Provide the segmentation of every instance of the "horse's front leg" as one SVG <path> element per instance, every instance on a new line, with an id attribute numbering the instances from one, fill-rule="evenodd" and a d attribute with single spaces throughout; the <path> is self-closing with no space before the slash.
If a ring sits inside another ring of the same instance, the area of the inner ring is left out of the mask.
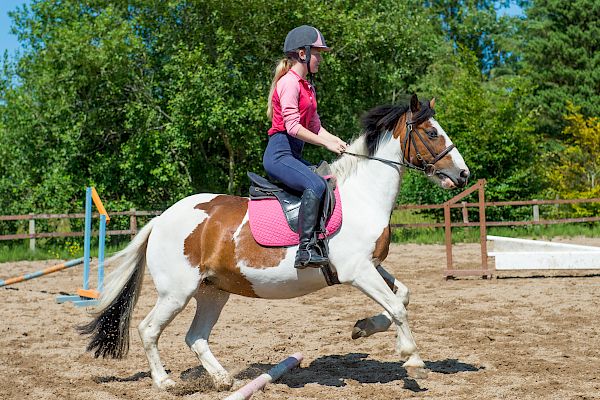
<path id="1" fill-rule="evenodd" d="M 392 323 L 392 318 L 388 312 L 384 311 L 383 313 L 357 321 L 352 332 L 352 339 L 367 337 L 379 332 L 384 332 L 388 330 Z M 409 303 L 409 289 L 401 282 L 379 265 L 376 269 L 388 286 L 401 301 L 406 308 Z M 396 348 L 401 357 L 406 358 L 410 356 L 403 344 L 407 342 L 403 337 L 403 333 L 401 329 L 397 329 L 397 344 Z"/>
<path id="2" fill-rule="evenodd" d="M 411 331 L 409 327 L 405 302 L 408 303 L 408 289 L 403 285 L 401 286 L 406 289 L 403 296 L 399 296 L 393 292 L 377 269 L 373 268 L 372 264 L 360 268 L 361 273 L 352 280 L 351 284 L 359 289 L 378 303 L 384 308 L 385 313 L 372 318 L 372 321 L 375 327 L 383 328 L 386 324 L 385 320 L 390 320 L 394 322 L 398 329 L 398 350 L 403 357 L 407 357 L 406 362 L 402 365 L 406 368 L 409 375 L 415 378 L 423 378 L 426 376 L 425 365 L 418 353 L 416 345 Z"/>

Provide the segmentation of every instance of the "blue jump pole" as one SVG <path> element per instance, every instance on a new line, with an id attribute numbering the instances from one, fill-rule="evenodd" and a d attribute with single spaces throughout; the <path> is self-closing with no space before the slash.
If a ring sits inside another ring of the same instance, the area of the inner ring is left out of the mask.
<path id="1" fill-rule="evenodd" d="M 85 221 L 84 244 L 84 260 L 83 283 L 83 289 L 85 290 L 89 289 L 90 256 L 91 238 L 92 212 L 92 202 L 91 187 L 86 187 L 85 210 Z"/>
<path id="2" fill-rule="evenodd" d="M 98 285 L 97 289 L 101 294 L 103 290 L 104 270 L 104 258 L 105 244 L 106 222 L 106 216 L 103 214 L 100 215 L 99 240 L 98 265 Z"/>

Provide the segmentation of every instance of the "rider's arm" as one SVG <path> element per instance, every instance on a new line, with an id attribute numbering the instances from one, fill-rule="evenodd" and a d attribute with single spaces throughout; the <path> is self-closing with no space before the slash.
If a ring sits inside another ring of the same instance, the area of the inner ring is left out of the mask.
<path id="1" fill-rule="evenodd" d="M 318 129 L 314 133 L 305 127 L 300 122 L 299 100 L 300 92 L 300 88 L 297 81 L 293 76 L 284 76 L 279 80 L 277 88 L 282 110 L 282 115 L 287 133 L 299 139 L 312 144 L 322 146 L 333 152 L 339 154 L 344 150 L 338 142 L 333 140 L 331 134 L 322 136 L 318 134 L 323 129 L 320 125 L 320 121 L 317 113 L 310 122 L 311 127 Z"/>
<path id="2" fill-rule="evenodd" d="M 300 118 L 299 102 L 300 90 L 297 79 L 292 75 L 287 74 L 283 76 L 277 83 L 277 89 L 281 106 L 281 111 L 286 131 L 290 136 L 296 136 L 298 131 L 301 127 Z"/>
<path id="3" fill-rule="evenodd" d="M 341 154 L 341 152 L 345 150 L 345 144 L 341 144 L 327 136 L 318 135 L 312 132 L 300 125 L 296 137 L 306 142 L 324 147 L 333 152 L 337 154 Z"/>
<path id="4" fill-rule="evenodd" d="M 323 127 L 321 126 L 319 131 L 318 136 L 322 136 L 327 140 L 331 141 L 339 145 L 343 146 L 343 150 L 345 150 L 347 146 L 346 142 L 341 139 L 335 135 L 332 134 Z"/>

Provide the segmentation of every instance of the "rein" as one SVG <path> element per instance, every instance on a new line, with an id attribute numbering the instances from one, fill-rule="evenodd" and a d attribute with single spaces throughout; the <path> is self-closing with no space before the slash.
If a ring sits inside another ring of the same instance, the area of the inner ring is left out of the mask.
<path id="1" fill-rule="evenodd" d="M 423 172 L 428 176 L 432 176 L 435 174 L 439 174 L 439 172 L 434 165 L 456 147 L 453 143 L 437 155 L 435 153 L 427 143 L 417 129 L 412 128 L 417 123 L 414 121 L 409 121 L 407 117 L 406 127 L 407 129 L 407 133 L 401 147 L 402 153 L 402 159 L 400 162 L 361 154 L 346 152 L 342 153 L 354 156 L 379 161 L 396 169 L 401 166 L 407 167 L 416 170 Z M 425 160 L 418 150 L 416 143 L 416 140 L 413 134 L 417 136 L 421 142 L 429 152 L 433 159 L 429 162 Z M 410 156 L 411 144 L 414 148 L 418 160 L 422 162 L 422 166 L 418 166 L 408 161 L 407 156 Z"/>
<path id="2" fill-rule="evenodd" d="M 360 154 L 345 151 L 341 154 L 345 154 L 362 158 L 379 161 L 392 167 L 396 169 L 400 166 L 410 166 L 406 163 L 404 163 L 386 159 L 384 159 L 377 157 Z"/>

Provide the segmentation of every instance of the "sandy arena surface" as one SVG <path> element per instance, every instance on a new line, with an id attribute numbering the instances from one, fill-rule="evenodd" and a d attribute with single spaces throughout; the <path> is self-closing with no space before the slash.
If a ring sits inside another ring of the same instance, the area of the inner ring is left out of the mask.
<path id="1" fill-rule="evenodd" d="M 252 399 L 368 399 L 373 400 L 415 398 L 440 399 L 600 399 L 600 271 L 581 271 L 576 274 L 535 272 L 528 278 L 504 272 L 501 277 L 488 280 L 475 278 L 446 281 L 442 278 L 445 257 L 444 246 L 393 245 L 385 267 L 412 290 L 409 318 L 421 354 L 430 370 L 426 380 L 409 379 L 395 351 L 395 329 L 353 342 L 350 334 L 355 321 L 381 312 L 379 306 L 351 287 L 337 286 L 297 299 L 278 301 L 256 300 L 232 296 L 212 334 L 212 351 L 225 367 L 236 375 L 236 389 L 293 353 L 300 351 L 305 355 L 300 367 L 255 395 Z M 171 392 L 160 392 L 152 387 L 148 366 L 135 327 L 153 306 L 156 296 L 149 274 L 133 318 L 130 353 L 123 361 L 99 360 L 84 352 L 87 340 L 76 333 L 73 326 L 89 321 L 85 310 L 66 304 L 55 304 L 54 297 L 61 292 L 72 292 L 80 286 L 81 267 L 0 289 L 0 399 L 223 399 L 229 392 L 215 392 L 199 362 L 183 341 L 195 308 L 194 300 L 167 328 L 160 340 L 161 359 L 179 386 Z M 479 259 L 479 245 L 467 244 L 454 246 L 456 268 L 472 268 Z M 0 263 L 0 279 L 40 269 L 58 262 Z M 600 239 L 579 239 L 570 242 L 600 246 Z"/>

